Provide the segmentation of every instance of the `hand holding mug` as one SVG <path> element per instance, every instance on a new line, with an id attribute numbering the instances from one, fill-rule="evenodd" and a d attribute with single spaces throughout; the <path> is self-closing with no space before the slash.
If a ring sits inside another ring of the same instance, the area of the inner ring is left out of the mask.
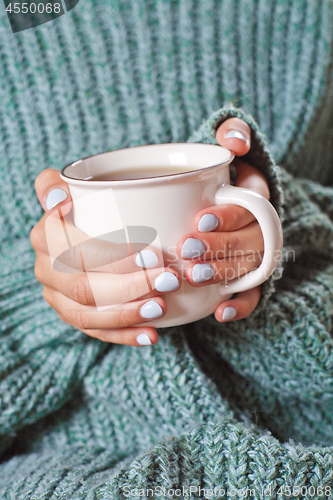
<path id="1" fill-rule="evenodd" d="M 37 255 L 35 270 L 37 278 L 44 284 L 44 295 L 46 300 L 58 313 L 61 319 L 84 332 L 105 341 L 133 345 L 147 345 L 156 343 L 158 338 L 156 330 L 148 325 L 159 315 L 162 320 L 167 312 L 167 301 L 182 284 L 181 275 L 171 266 L 157 267 L 167 263 L 163 255 L 156 247 L 138 244 L 137 248 L 132 247 L 132 256 L 125 252 L 127 245 L 115 244 L 96 239 L 89 240 L 73 223 L 71 208 L 71 198 L 67 183 L 61 180 L 58 171 L 46 170 L 36 180 L 36 188 L 39 199 L 46 213 L 33 230 L 31 239 Z M 207 252 L 186 267 L 187 286 L 197 288 L 221 281 L 218 272 L 228 278 L 229 266 L 234 270 L 233 259 L 226 259 L 216 267 L 215 251 L 221 243 L 221 238 L 226 242 L 237 241 L 241 250 L 246 254 L 256 253 L 256 260 L 249 265 L 248 271 L 259 265 L 263 248 L 260 228 L 245 208 L 234 206 L 211 206 L 197 213 L 194 218 L 194 227 L 200 235 L 211 257 L 209 262 L 215 267 L 215 276 L 205 282 L 197 283 L 193 280 L 193 269 L 197 263 L 207 263 Z M 229 119 L 217 131 L 217 142 L 240 155 L 245 154 L 250 147 L 248 126 L 239 119 Z M 216 309 L 215 316 L 221 322 L 225 311 L 230 312 L 231 307 L 237 311 L 235 320 L 246 316 L 256 307 L 261 291 L 257 288 L 239 294 L 235 300 L 222 301 Z M 268 198 L 268 188 L 265 179 L 254 167 L 239 163 L 237 184 L 258 192 Z M 70 266 L 78 269 L 77 274 L 58 273 L 50 261 L 49 248 L 46 241 L 45 226 L 47 215 L 53 213 L 51 224 L 54 237 L 55 253 L 69 259 Z M 218 224 L 212 232 L 206 232 L 208 227 L 198 224 L 206 214 L 216 217 Z M 64 223 L 72 244 L 72 251 L 66 251 L 66 241 L 62 237 L 63 249 L 60 244 Z M 89 274 L 82 267 L 82 256 L 77 248 L 84 248 L 85 260 L 89 262 Z M 177 254 L 180 259 L 185 260 L 181 253 L 182 243 L 188 238 L 189 232 L 178 241 Z M 148 251 L 145 255 L 150 255 L 150 260 L 138 259 L 139 251 L 143 248 Z M 147 288 L 147 284 L 155 284 L 158 277 L 164 275 L 158 282 L 164 283 L 160 292 L 154 285 Z M 96 292 L 99 305 L 105 302 L 111 307 L 96 311 Z M 60 214 L 64 217 L 60 224 L 54 216 Z M 143 317 L 140 312 L 143 307 L 146 315 L 151 317 Z M 91 293 L 91 278 L 94 283 L 94 293 Z M 240 131 L 245 135 L 245 142 L 239 135 Z M 95 255 L 104 255 L 101 262 Z M 230 130 L 238 131 L 238 135 L 232 132 L 230 137 Z M 104 263 L 107 255 L 110 264 Z M 148 268 L 142 271 L 142 263 Z"/>
<path id="2" fill-rule="evenodd" d="M 168 310 L 164 296 L 169 292 L 158 290 L 158 283 L 163 281 L 163 276 L 173 277 L 172 289 L 180 288 L 181 280 L 179 274 L 171 268 L 163 267 L 163 255 L 155 248 L 150 248 L 145 245 L 132 245 L 130 255 L 126 243 L 113 244 L 96 238 L 91 239 L 73 225 L 72 204 L 67 184 L 61 180 L 59 172 L 48 168 L 38 176 L 35 183 L 36 191 L 45 213 L 30 233 L 31 243 L 36 253 L 35 274 L 38 281 L 44 285 L 43 290 L 44 299 L 57 313 L 61 320 L 88 335 L 106 342 L 138 346 L 155 344 L 159 338 L 155 329 L 149 326 L 149 322 L 158 317 L 163 317 Z M 113 304 L 106 310 L 97 309 L 95 302 Z M 155 283 L 157 287 L 151 292 L 147 283 Z M 143 322 L 147 322 L 138 328 L 134 326 Z M 142 263 L 146 266 L 145 272 Z"/>
<path id="3" fill-rule="evenodd" d="M 193 287 L 200 287 L 234 279 L 258 267 L 261 263 L 264 250 L 264 243 L 261 229 L 257 221 L 251 212 L 240 206 L 234 205 L 216 205 L 200 211 L 196 215 L 193 222 L 195 232 L 189 233 L 183 236 L 177 245 L 177 253 L 181 259 L 190 245 L 185 243 L 189 240 L 195 240 L 194 245 L 200 247 L 200 241 L 205 249 L 201 255 L 191 259 L 186 271 L 186 279 Z M 250 128 L 245 122 L 237 118 L 232 118 L 225 121 L 217 130 L 216 137 L 217 141 L 221 146 L 233 151 L 236 157 L 241 157 L 249 151 L 251 146 Z M 215 310 L 215 318 L 221 322 L 245 318 L 253 312 L 260 299 L 261 285 L 239 293 L 236 297 L 227 301 L 223 300 Z M 270 194 L 267 180 L 259 170 L 237 158 L 233 162 L 237 172 L 236 186 L 252 190 L 269 200 Z M 225 256 L 223 249 L 229 249 Z"/>

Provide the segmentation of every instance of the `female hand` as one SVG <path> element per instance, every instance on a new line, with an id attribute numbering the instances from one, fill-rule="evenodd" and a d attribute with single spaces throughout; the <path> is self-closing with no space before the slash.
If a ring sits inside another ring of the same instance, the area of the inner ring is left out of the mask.
<path id="1" fill-rule="evenodd" d="M 44 297 L 62 320 L 89 335 L 108 342 L 132 345 L 149 345 L 157 342 L 158 336 L 154 328 L 138 324 L 164 315 L 167 310 L 166 301 L 160 296 L 180 288 L 181 280 L 179 275 L 173 268 L 161 268 L 163 259 L 156 248 L 147 248 L 139 255 L 141 248 L 131 246 L 131 256 L 126 245 L 117 245 L 95 239 L 89 239 L 74 226 L 71 214 L 71 201 L 67 184 L 62 181 L 57 170 L 45 170 L 37 178 L 35 184 L 37 195 L 46 213 L 31 232 L 31 243 L 36 252 L 35 275 L 44 286 Z M 201 240 L 207 251 L 189 265 L 186 271 L 186 278 L 194 286 L 203 286 L 233 278 L 258 266 L 263 252 L 263 242 L 260 229 L 251 214 L 241 207 L 219 206 L 200 211 L 193 221 L 199 232 L 186 235 L 178 243 L 177 253 L 183 259 L 182 246 L 189 237 Z M 223 123 L 217 131 L 217 141 L 223 146 L 233 150 L 239 157 L 250 149 L 250 131 L 248 125 L 239 119 L 230 119 Z M 234 320 L 246 317 L 256 306 L 260 297 L 260 287 L 238 294 L 237 298 L 220 304 L 214 314 L 219 321 L 230 319 L 235 309 Z M 238 172 L 237 185 L 249 188 L 269 198 L 269 192 L 266 180 L 258 170 L 238 160 L 235 164 Z M 224 244 L 232 253 L 242 251 L 246 257 L 254 253 L 255 259 L 247 259 L 246 268 L 237 273 L 240 261 L 226 256 L 222 260 L 216 257 Z M 204 273 L 194 274 L 193 268 L 196 264 L 210 261 L 215 276 L 206 281 L 201 281 Z M 242 132 L 246 142 L 238 137 L 230 137 L 230 130 Z M 215 230 L 207 226 L 207 221 L 218 221 Z M 56 270 L 60 263 L 67 267 L 67 272 L 60 272 Z M 104 304 L 112 305 L 103 311 L 100 307 Z M 147 270 L 141 270 L 144 264 Z"/>
<path id="2" fill-rule="evenodd" d="M 185 275 L 188 282 L 195 287 L 200 287 L 232 280 L 258 267 L 262 259 L 264 248 L 262 233 L 259 224 L 251 213 L 242 207 L 233 205 L 211 206 L 197 213 L 194 219 L 195 232 L 184 235 L 177 243 L 177 257 L 191 261 L 186 270 Z M 237 157 L 246 154 L 250 148 L 250 128 L 245 122 L 237 118 L 232 118 L 225 121 L 218 129 L 216 135 L 217 142 L 222 146 L 234 152 Z M 220 303 L 215 311 L 215 317 L 219 322 L 246 318 L 256 307 L 260 298 L 260 285 L 250 290 L 238 293 L 236 298 Z M 269 187 L 264 175 L 254 167 L 237 158 L 233 163 L 237 171 L 237 177 L 236 186 L 248 188 L 269 199 Z"/>
<path id="3" fill-rule="evenodd" d="M 43 292 L 45 299 L 63 321 L 91 336 L 106 342 L 139 346 L 155 344 L 159 338 L 155 328 L 148 326 L 150 320 L 164 316 L 167 311 L 166 301 L 160 296 L 178 289 L 182 283 L 178 273 L 172 268 L 163 267 L 163 257 L 157 249 L 148 246 L 130 243 L 130 252 L 127 242 L 116 244 L 94 238 L 89 238 L 74 226 L 71 211 L 72 206 L 68 185 L 62 181 L 58 171 L 49 169 L 41 172 L 34 183 L 37 195 L 45 213 L 30 233 L 31 243 L 36 253 L 35 272 L 38 281 L 44 285 Z"/>

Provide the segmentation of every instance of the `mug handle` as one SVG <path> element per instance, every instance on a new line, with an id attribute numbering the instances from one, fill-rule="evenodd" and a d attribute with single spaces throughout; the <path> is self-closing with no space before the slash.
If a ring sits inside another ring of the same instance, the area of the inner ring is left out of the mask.
<path id="1" fill-rule="evenodd" d="M 222 205 L 228 204 L 241 206 L 251 212 L 257 220 L 263 233 L 264 245 L 264 255 L 260 267 L 240 277 L 225 284 L 219 284 L 219 291 L 221 295 L 229 295 L 251 289 L 261 284 L 269 278 L 277 266 L 282 253 L 283 241 L 283 236 L 281 223 L 277 213 L 273 206 L 266 198 L 255 192 L 245 188 L 237 187 L 226 184 L 218 188 L 215 197 L 215 205 Z"/>

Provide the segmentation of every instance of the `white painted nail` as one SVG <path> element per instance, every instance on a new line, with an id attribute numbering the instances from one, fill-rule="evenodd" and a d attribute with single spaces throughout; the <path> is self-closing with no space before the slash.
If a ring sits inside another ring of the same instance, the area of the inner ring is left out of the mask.
<path id="1" fill-rule="evenodd" d="M 48 195 L 46 201 L 46 208 L 49 210 L 53 209 L 54 207 L 63 201 L 67 198 L 67 192 L 60 188 L 54 188 Z"/>
<path id="2" fill-rule="evenodd" d="M 140 308 L 140 314 L 143 318 L 147 319 L 151 319 L 160 317 L 163 315 L 163 311 L 160 305 L 156 302 L 152 300 L 147 302 Z"/>
<path id="3" fill-rule="evenodd" d="M 241 132 L 237 130 L 230 130 L 225 136 L 226 139 L 232 138 L 236 138 L 241 140 L 247 144 L 248 142 L 248 141 L 245 135 Z"/>
<path id="4" fill-rule="evenodd" d="M 142 345 L 150 345 L 152 344 L 147 334 L 143 333 L 142 333 L 138 335 L 136 339 L 139 344 Z"/>
<path id="5" fill-rule="evenodd" d="M 198 231 L 201 232 L 209 232 L 215 230 L 218 225 L 218 220 L 214 215 L 210 214 L 204 214 L 199 221 L 198 226 Z"/>
<path id="6" fill-rule="evenodd" d="M 234 318 L 236 316 L 237 312 L 233 307 L 227 307 L 224 309 L 223 316 L 222 320 L 230 320 Z"/>
<path id="7" fill-rule="evenodd" d="M 203 243 L 199 240 L 192 238 L 188 238 L 184 243 L 182 247 L 181 254 L 183 258 L 192 258 L 200 256 L 205 251 L 205 247 Z"/>
<path id="8" fill-rule="evenodd" d="M 151 268 L 155 267 L 158 263 L 158 258 L 156 254 L 153 251 L 149 250 L 141 250 L 137 255 L 135 259 L 136 264 L 140 267 Z"/>
<path id="9" fill-rule="evenodd" d="M 212 278 L 214 274 L 214 270 L 212 268 L 209 264 L 197 264 L 193 267 L 192 272 L 192 277 L 194 282 L 197 283 L 201 283 L 208 280 Z"/>
<path id="10" fill-rule="evenodd" d="M 180 284 L 179 285 L 179 281 L 175 275 L 170 272 L 165 272 L 161 274 L 155 279 L 154 286 L 155 289 L 160 292 L 166 292 L 173 291 L 179 288 Z"/>

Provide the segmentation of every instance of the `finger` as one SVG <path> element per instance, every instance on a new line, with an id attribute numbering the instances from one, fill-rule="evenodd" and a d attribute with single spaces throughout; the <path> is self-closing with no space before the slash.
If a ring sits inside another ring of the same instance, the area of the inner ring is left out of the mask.
<path id="1" fill-rule="evenodd" d="M 56 214 L 51 217 L 45 214 L 32 230 L 30 234 L 31 243 L 36 252 L 42 252 L 50 255 L 54 269 L 60 272 L 91 271 L 118 273 L 131 273 L 143 268 L 151 268 L 160 266 L 163 262 L 163 257 L 160 251 L 155 248 L 143 243 L 128 243 L 125 228 L 109 234 L 116 241 L 123 241 L 123 243 L 113 243 L 97 238 L 90 238 L 74 226 L 71 214 L 62 217 Z M 154 234 L 150 239 L 156 239 Z"/>
<path id="2" fill-rule="evenodd" d="M 119 274 L 131 273 L 136 272 L 140 269 L 147 269 L 163 266 L 163 256 L 158 250 L 152 247 L 146 247 L 142 244 L 131 244 L 130 249 L 128 244 L 112 244 L 95 239 L 91 239 L 81 244 L 77 244 L 61 254 L 53 263 L 53 268 L 59 272 L 72 272 L 76 271 L 86 272 L 90 271 L 102 273 Z M 134 251 L 139 248 L 143 248 L 142 250 L 131 255 L 130 250 Z"/>
<path id="3" fill-rule="evenodd" d="M 220 322 L 224 322 L 233 320 L 237 320 L 245 318 L 253 312 L 257 306 L 260 299 L 261 293 L 261 287 L 259 286 L 252 289 L 237 294 L 236 298 L 222 303 L 216 309 L 214 314 L 216 319 Z"/>
<path id="4" fill-rule="evenodd" d="M 72 207 L 71 198 L 68 186 L 60 177 L 60 172 L 53 169 L 46 169 L 38 175 L 35 181 L 35 189 L 39 200 L 45 212 L 50 214 L 60 209 L 62 215 L 69 213 Z"/>
<path id="5" fill-rule="evenodd" d="M 197 287 L 231 281 L 259 267 L 262 260 L 263 254 L 261 253 L 256 253 L 234 258 L 227 258 L 219 261 L 215 260 L 208 263 L 190 263 L 185 270 L 186 279 L 192 286 Z"/>
<path id="6" fill-rule="evenodd" d="M 90 336 L 98 339 L 104 342 L 127 345 L 136 346 L 147 346 L 156 344 L 158 340 L 158 336 L 157 332 L 154 328 L 142 327 L 126 327 L 121 329 L 89 330 L 80 330 Z"/>
<path id="7" fill-rule="evenodd" d="M 200 233 L 230 231 L 235 231 L 244 227 L 256 220 L 252 213 L 242 207 L 235 205 L 222 205 L 220 206 L 212 206 L 197 213 L 194 220 L 194 226 Z"/>
<path id="8" fill-rule="evenodd" d="M 194 226 L 199 232 L 224 231 L 234 231 L 243 227 L 256 220 L 252 213 L 244 208 L 237 205 L 223 205 L 219 206 L 214 206 L 204 209 L 197 213 L 194 219 Z M 237 158 L 234 162 L 237 172 L 237 177 L 236 186 L 240 187 L 244 187 L 257 193 L 269 200 L 270 195 L 267 181 L 263 174 L 257 169 Z"/>
<path id="9" fill-rule="evenodd" d="M 243 187 L 251 190 L 259 194 L 269 200 L 270 198 L 269 186 L 266 178 L 262 172 L 256 168 L 249 164 L 238 158 L 233 161 L 233 163 L 237 172 L 237 177 L 235 185 L 238 187 Z"/>
<path id="10" fill-rule="evenodd" d="M 130 274 L 119 274 L 97 273 L 92 272 L 72 274 L 73 273 L 59 273 L 52 268 L 46 273 L 48 256 L 42 253 L 38 253 L 36 257 L 35 268 L 35 275 L 38 281 L 44 285 L 60 292 L 77 303 L 84 305 L 96 305 L 100 306 L 107 305 L 130 302 L 153 292 L 157 295 L 173 292 L 181 286 L 181 279 L 178 273 L 174 270 L 170 268 L 161 268 L 135 272 Z"/>
<path id="11" fill-rule="evenodd" d="M 245 154 L 250 150 L 251 144 L 251 130 L 248 124 L 242 120 L 238 118 L 230 118 L 223 122 L 219 127 L 216 132 L 216 139 L 219 144 L 224 147 L 234 152 L 236 156 L 241 156 Z"/>
<path id="12" fill-rule="evenodd" d="M 167 311 L 167 306 L 165 300 L 161 297 L 156 296 L 148 300 L 141 300 L 123 304 L 114 304 L 100 310 L 93 306 L 84 306 L 77 303 L 60 293 L 48 287 L 44 287 L 43 294 L 46 301 L 59 315 L 63 321 L 80 330 L 99 330 L 130 327 L 130 326 L 142 324 L 164 316 Z"/>
<path id="13" fill-rule="evenodd" d="M 193 259 L 202 261 L 220 259 L 236 255 L 240 256 L 264 251 L 264 241 L 260 227 L 257 222 L 254 222 L 236 231 L 204 233 L 189 233 L 184 236 L 178 241 L 176 249 L 177 254 L 182 260 Z"/>

